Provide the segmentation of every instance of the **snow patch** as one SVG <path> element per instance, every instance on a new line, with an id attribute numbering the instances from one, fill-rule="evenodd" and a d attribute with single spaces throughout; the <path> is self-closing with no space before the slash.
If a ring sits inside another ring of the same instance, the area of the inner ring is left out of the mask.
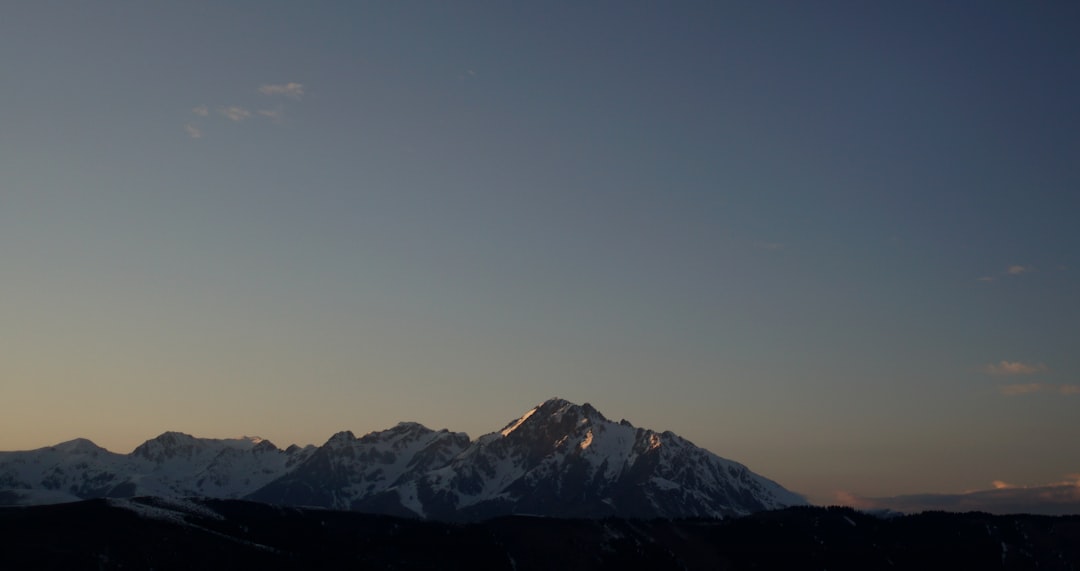
<path id="1" fill-rule="evenodd" d="M 111 506 L 131 511 L 145 519 L 151 519 L 184 525 L 188 524 L 183 513 L 168 509 L 145 504 L 131 499 L 109 499 L 107 503 Z"/>
<path id="2" fill-rule="evenodd" d="M 680 485 L 667 479 L 660 477 L 654 477 L 649 480 L 657 487 L 662 490 L 672 490 L 681 488 Z"/>
<path id="3" fill-rule="evenodd" d="M 526 413 L 515 422 L 510 425 L 502 430 L 501 433 L 504 437 L 507 436 L 520 426 L 528 419 L 537 411 L 539 407 L 536 407 Z"/>
<path id="4" fill-rule="evenodd" d="M 419 499 L 415 482 L 410 482 L 397 488 L 397 490 L 401 504 L 406 508 L 420 516 L 421 518 L 426 517 L 421 500 Z"/>

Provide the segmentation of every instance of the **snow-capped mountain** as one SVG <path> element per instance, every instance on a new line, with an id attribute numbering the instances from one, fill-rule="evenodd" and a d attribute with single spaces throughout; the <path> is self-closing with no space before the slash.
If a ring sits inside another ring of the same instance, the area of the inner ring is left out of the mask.
<path id="1" fill-rule="evenodd" d="M 588 404 L 580 405 L 553 398 L 531 410 L 499 431 L 479 437 L 446 464 L 414 478 L 402 478 L 396 485 L 363 503 L 385 507 L 397 503 L 419 516 L 437 519 L 475 519 L 515 513 L 573 517 L 621 516 L 626 517 L 722 517 L 806 503 L 804 499 L 738 464 L 707 451 L 670 432 L 659 433 L 635 427 L 628 422 L 610 421 Z"/>
<path id="2" fill-rule="evenodd" d="M 129 455 L 114 454 L 82 439 L 35 451 L 0 453 L 0 502 L 42 503 L 79 498 L 147 495 L 241 498 L 286 505 L 309 506 L 445 520 L 479 519 L 514 513 L 566 517 L 724 517 L 806 503 L 802 497 L 732 461 L 720 457 L 672 433 L 637 428 L 625 420 L 613 423 L 591 406 L 551 398 L 501 429 L 471 441 L 467 434 L 432 430 L 413 422 L 358 437 L 347 431 L 333 435 L 323 446 L 282 450 L 256 438 L 211 440 L 170 432 L 146 442 Z"/>
<path id="3" fill-rule="evenodd" d="M 58 503 L 86 498 L 107 496 L 126 480 L 120 473 L 126 457 L 106 450 L 85 439 L 76 439 L 38 450 L 0 453 L 0 491 L 7 499 L 2 503 L 25 503 L 29 504 Z"/>
<path id="4" fill-rule="evenodd" d="M 37 450 L 0 453 L 0 503 L 53 503 L 98 497 L 165 496 L 205 496 L 223 498 L 239 498 L 252 492 L 284 474 L 315 451 L 315 447 L 279 449 L 270 442 L 254 437 L 231 439 L 203 439 L 176 432 L 167 432 L 142 444 L 129 455 L 112 453 L 85 439 L 78 439 Z"/>
<path id="5" fill-rule="evenodd" d="M 568 516 L 595 514 L 649 517 L 727 516 L 804 503 L 803 499 L 742 466 L 711 453 L 670 432 L 659 433 L 635 427 L 626 421 L 612 422 L 588 404 L 580 406 L 556 398 L 543 403 L 501 430 L 479 439 L 473 449 L 459 458 L 460 466 L 452 466 L 424 482 L 441 498 L 464 509 L 480 513 L 501 511 L 512 505 L 514 511 L 529 513 L 544 512 Z"/>
<path id="6" fill-rule="evenodd" d="M 293 471 L 252 494 L 249 499 L 287 505 L 319 506 L 335 509 L 386 512 L 400 512 L 401 508 L 390 501 L 383 510 L 380 503 L 370 501 L 388 490 L 394 490 L 393 499 L 401 498 L 404 505 L 412 501 L 407 494 L 399 496 L 396 490 L 433 469 L 442 467 L 469 445 L 469 437 L 463 433 L 452 433 L 446 430 L 434 431 L 414 422 L 403 422 L 388 430 L 369 433 L 357 439 L 350 431 L 337 433 Z"/>
<path id="7" fill-rule="evenodd" d="M 270 442 L 256 437 L 245 437 L 234 439 L 203 439 L 176 432 L 167 432 L 135 448 L 131 456 L 138 471 L 132 478 L 136 493 L 128 495 L 183 496 L 205 496 L 221 498 L 236 498 L 244 496 L 286 473 L 316 451 L 314 446 L 303 448 L 292 446 L 283 451 Z"/>
<path id="8" fill-rule="evenodd" d="M 806 503 L 802 497 L 732 461 L 721 458 L 672 433 L 636 428 L 627 421 L 611 422 L 589 404 L 577 405 L 561 399 L 552 399 L 537 406 L 501 429 L 470 442 L 466 434 L 431 430 L 414 423 L 403 423 L 392 429 L 355 438 L 351 433 L 338 433 L 294 471 L 250 495 L 248 499 L 283 504 L 346 509 L 443 520 L 478 519 L 513 513 L 571 517 L 723 517 Z"/>

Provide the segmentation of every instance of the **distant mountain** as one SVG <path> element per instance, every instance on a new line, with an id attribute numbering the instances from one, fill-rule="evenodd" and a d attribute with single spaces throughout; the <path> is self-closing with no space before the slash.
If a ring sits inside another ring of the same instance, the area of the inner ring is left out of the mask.
<path id="1" fill-rule="evenodd" d="M 37 450 L 0 453 L 0 504 L 33 504 L 56 503 L 92 498 L 113 498 L 139 496 L 240 498 L 252 492 L 290 470 L 315 451 L 315 447 L 279 449 L 268 441 L 252 437 L 233 439 L 203 439 L 176 432 L 167 432 L 140 445 L 129 455 L 114 454 L 85 439 L 78 439 Z"/>
<path id="2" fill-rule="evenodd" d="M 170 432 L 148 441 L 127 456 L 113 454 L 83 439 L 36 451 L 0 453 L 0 503 L 49 503 L 66 499 L 137 496 L 242 498 L 274 504 L 316 507 L 442 520 L 476 520 L 512 514 L 566 517 L 726 517 L 806 503 L 802 497 L 732 461 L 720 457 L 672 433 L 636 428 L 627 421 L 611 422 L 591 406 L 551 398 L 501 429 L 472 441 L 466 434 L 432 430 L 413 422 L 357 437 L 350 432 L 337 433 L 322 446 L 281 450 L 260 439 L 208 440 Z"/>

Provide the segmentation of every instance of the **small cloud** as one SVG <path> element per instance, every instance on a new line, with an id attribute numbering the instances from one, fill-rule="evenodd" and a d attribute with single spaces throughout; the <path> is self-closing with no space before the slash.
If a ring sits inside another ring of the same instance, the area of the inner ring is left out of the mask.
<path id="1" fill-rule="evenodd" d="M 838 491 L 834 493 L 835 502 L 839 505 L 853 507 L 857 509 L 868 509 L 873 507 L 866 502 L 865 503 L 862 497 L 847 491 Z"/>
<path id="2" fill-rule="evenodd" d="M 274 120 L 279 120 L 283 115 L 283 110 L 280 109 L 272 110 L 261 109 L 256 112 L 260 115 Z"/>
<path id="3" fill-rule="evenodd" d="M 219 112 L 226 117 L 235 122 L 239 122 L 250 117 L 252 112 L 244 108 L 236 106 L 231 106 L 229 107 L 224 107 L 219 109 Z"/>
<path id="4" fill-rule="evenodd" d="M 1042 364 L 1028 364 L 1021 362 L 1011 362 L 1003 360 L 996 364 L 991 363 L 986 365 L 983 370 L 987 373 L 993 375 L 1028 375 L 1035 374 L 1047 371 L 1047 367 Z"/>
<path id="5" fill-rule="evenodd" d="M 1006 385 L 999 388 L 1001 394 L 1007 396 L 1014 396 L 1038 393 L 1046 393 L 1057 394 L 1065 396 L 1080 394 L 1080 385 L 1064 384 L 1032 383 L 1018 384 Z"/>
<path id="6" fill-rule="evenodd" d="M 991 276 L 983 276 L 978 278 L 977 277 L 977 281 L 984 282 L 991 282 L 995 281 L 996 278 L 995 278 Z"/>
<path id="7" fill-rule="evenodd" d="M 993 489 L 1007 489 L 1017 487 L 1001 480 L 996 480 L 992 482 Z"/>
<path id="8" fill-rule="evenodd" d="M 205 117 L 209 115 L 209 111 L 208 106 L 202 105 L 196 107 L 192 109 L 192 113 L 196 115 L 201 117 Z"/>
<path id="9" fill-rule="evenodd" d="M 301 99 L 305 92 L 305 87 L 299 83 L 292 82 L 284 84 L 268 84 L 260 86 L 258 90 L 262 94 L 270 96 L 280 95 L 296 99 Z"/>
<path id="10" fill-rule="evenodd" d="M 1016 384 L 1006 385 L 999 388 L 999 392 L 1003 395 L 1008 396 L 1013 396 L 1029 394 L 1045 391 L 1048 385 L 1041 383 L 1024 383 L 1020 384 Z"/>
<path id="11" fill-rule="evenodd" d="M 1021 275 L 1027 273 L 1033 272 L 1034 268 L 1031 266 L 1011 265 L 1007 270 L 1008 275 Z"/>
<path id="12" fill-rule="evenodd" d="M 202 131 L 198 128 L 189 124 L 185 124 L 185 130 L 191 139 L 198 139 L 202 137 Z"/>

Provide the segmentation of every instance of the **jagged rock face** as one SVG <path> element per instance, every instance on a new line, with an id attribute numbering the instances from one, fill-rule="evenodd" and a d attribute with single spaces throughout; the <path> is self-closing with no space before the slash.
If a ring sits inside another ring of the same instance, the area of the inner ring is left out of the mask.
<path id="1" fill-rule="evenodd" d="M 203 441 L 189 435 L 177 432 L 166 432 L 153 439 L 146 441 L 132 452 L 133 456 L 159 463 L 177 458 L 190 459 L 202 451 L 206 450 L 207 446 Z"/>
<path id="2" fill-rule="evenodd" d="M 314 452 L 314 448 L 281 450 L 268 441 L 253 437 L 233 439 L 203 439 L 176 432 L 167 432 L 137 447 L 130 455 L 138 475 L 137 493 L 164 496 L 204 496 L 228 498 L 244 496 L 286 473 L 287 469 L 298 460 Z"/>
<path id="3" fill-rule="evenodd" d="M 470 442 L 464 434 L 437 433 L 411 423 L 356 439 L 350 432 L 334 436 L 301 467 L 249 497 L 256 500 L 297 505 L 309 505 L 447 520 L 471 520 L 516 513 L 568 517 L 600 517 L 612 515 L 632 517 L 721 517 L 804 503 L 804 499 L 753 473 L 740 464 L 716 456 L 671 433 L 636 428 L 628 422 L 613 423 L 588 404 L 580 406 L 557 398 L 543 403 L 499 431 Z"/>
<path id="4" fill-rule="evenodd" d="M 502 430 L 482 437 L 445 467 L 428 474 L 416 484 L 426 516 L 441 519 L 474 519 L 517 513 L 570 517 L 599 517 L 613 515 L 633 517 L 723 517 L 806 502 L 802 498 L 732 462 L 697 447 L 676 435 L 637 428 L 625 421 L 613 423 L 589 405 L 579 405 L 552 398 Z"/>
<path id="5" fill-rule="evenodd" d="M 472 441 L 464 433 L 434 431 L 412 421 L 358 437 L 347 431 L 333 435 L 321 448 L 290 446 L 286 451 L 258 438 L 215 440 L 168 432 L 143 444 L 128 456 L 114 454 L 83 440 L 29 452 L 0 453 L 0 490 L 16 490 L 25 498 L 39 492 L 53 494 L 51 501 L 95 497 L 125 497 L 134 495 L 240 497 L 276 504 L 309 506 L 446 520 L 471 520 L 515 513 L 567 517 L 723 517 L 805 503 L 804 499 L 735 462 L 723 459 L 672 433 L 636 428 L 627 421 L 611 422 L 589 404 L 577 405 L 561 399 L 550 399 L 498 430 Z M 31 497 L 25 503 L 46 503 Z"/>
<path id="6" fill-rule="evenodd" d="M 250 495 L 250 499 L 272 503 L 326 507 L 336 509 L 361 509 L 381 493 L 394 486 L 413 480 L 433 467 L 443 465 L 470 443 L 467 435 L 444 430 L 434 431 L 416 423 L 402 423 L 385 431 L 369 433 L 359 438 L 347 431 L 336 434 L 306 460 L 288 474 Z M 407 513 L 400 504 L 370 511 Z"/>

